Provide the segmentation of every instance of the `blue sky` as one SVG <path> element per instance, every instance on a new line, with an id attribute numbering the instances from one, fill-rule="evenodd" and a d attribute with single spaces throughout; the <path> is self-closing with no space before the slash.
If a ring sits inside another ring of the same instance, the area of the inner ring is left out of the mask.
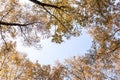
<path id="1" fill-rule="evenodd" d="M 36 62 L 34 61 L 38 60 L 40 64 L 52 64 L 52 65 L 56 62 L 54 61 L 60 60 L 58 61 L 63 62 L 64 60 L 64 59 L 79 55 L 81 55 L 81 56 L 85 54 L 88 49 L 90 49 L 92 39 L 91 41 L 91 39 L 89 35 L 84 31 L 83 33 L 84 34 L 79 37 L 73 37 L 69 40 L 67 40 L 61 44 L 52 43 L 50 39 L 43 40 L 41 41 L 42 49 L 38 50 L 33 47 L 26 47 L 22 45 L 21 41 L 18 41 L 17 48 L 17 50 L 26 54 L 27 54 L 28 57 L 31 61 Z M 24 3 L 26 2 L 23 0 L 20 1 Z M 28 4 L 27 0 L 26 1 Z"/>
<path id="2" fill-rule="evenodd" d="M 21 52 L 26 53 L 29 59 L 34 62 L 37 60 L 40 62 L 38 63 L 45 64 L 54 64 L 55 61 L 58 60 L 62 62 L 65 58 L 73 57 L 74 56 L 81 55 L 81 56 L 85 54 L 88 49 L 90 49 L 92 39 L 91 41 L 91 39 L 89 35 L 84 31 L 83 33 L 84 34 L 79 37 L 74 37 L 69 40 L 67 40 L 61 44 L 58 44 L 52 43 L 50 39 L 44 40 L 41 42 L 41 44 L 43 48 L 39 50 L 36 49 L 32 47 L 27 47 L 23 46 L 21 42 L 19 40 L 19 43 L 17 45 L 17 50 Z M 25 3 L 25 0 L 19 0 L 24 3 Z M 116 3 L 120 1 L 118 0 L 116 0 Z M 27 1 L 29 0 L 26 0 L 27 4 L 28 3 Z"/>
<path id="3" fill-rule="evenodd" d="M 52 43 L 50 39 L 42 40 L 41 42 L 42 48 L 39 50 L 38 50 L 33 47 L 26 47 L 22 45 L 22 42 L 21 44 L 19 40 L 19 43 L 17 45 L 17 50 L 21 52 L 26 53 L 29 59 L 34 62 L 37 60 L 38 60 L 40 64 L 52 64 L 52 66 L 55 62 L 55 61 L 59 60 L 61 63 L 62 61 L 63 63 L 64 59 L 75 56 L 80 55 L 82 56 L 90 47 L 91 45 L 91 41 L 92 41 L 89 35 L 84 31 L 83 33 L 84 34 L 79 37 L 73 37 L 69 40 L 67 40 L 61 44 Z"/>

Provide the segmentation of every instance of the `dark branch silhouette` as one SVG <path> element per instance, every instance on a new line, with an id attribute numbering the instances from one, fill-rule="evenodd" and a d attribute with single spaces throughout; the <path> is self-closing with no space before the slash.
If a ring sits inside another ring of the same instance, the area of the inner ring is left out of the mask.
<path id="1" fill-rule="evenodd" d="M 24 26 L 31 25 L 37 23 L 42 23 L 40 22 L 34 22 L 23 24 L 17 23 L 13 23 L 0 21 L 0 25 L 13 26 Z"/>
<path id="2" fill-rule="evenodd" d="M 43 7 L 46 7 L 44 6 L 49 7 L 50 7 L 58 9 L 60 9 L 66 6 L 58 6 L 50 4 L 43 3 L 37 0 L 28 0 L 30 1 Z"/>

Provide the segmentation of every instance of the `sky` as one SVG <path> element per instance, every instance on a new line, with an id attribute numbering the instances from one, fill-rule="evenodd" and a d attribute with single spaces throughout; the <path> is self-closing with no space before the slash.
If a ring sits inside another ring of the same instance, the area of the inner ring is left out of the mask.
<path id="1" fill-rule="evenodd" d="M 55 62 L 59 60 L 60 62 L 64 62 L 64 58 L 65 59 L 75 56 L 79 56 L 77 55 L 83 56 L 86 52 L 89 48 L 90 50 L 91 45 L 91 41 L 92 41 L 89 35 L 84 31 L 82 35 L 78 37 L 73 37 L 69 40 L 67 40 L 61 44 L 58 44 L 51 42 L 51 39 L 42 40 L 41 43 L 42 48 L 40 49 L 39 50 L 34 47 L 31 47 L 23 46 L 23 44 L 19 41 L 17 45 L 17 50 L 28 55 L 26 56 L 33 62 L 35 62 L 37 59 L 39 63 L 43 65 L 49 64 L 54 65 Z"/>
<path id="2" fill-rule="evenodd" d="M 51 42 L 51 39 L 46 39 L 41 41 L 41 44 L 42 48 L 40 49 L 39 50 L 33 47 L 31 47 L 23 46 L 21 41 L 19 39 L 17 45 L 17 50 L 20 52 L 27 54 L 27 57 L 33 62 L 35 62 L 37 59 L 40 64 L 46 64 L 44 65 L 49 64 L 54 65 L 55 61 L 59 61 L 58 60 L 61 62 L 65 61 L 63 60 L 74 56 L 79 56 L 77 55 L 83 56 L 87 51 L 88 50 L 90 49 L 92 40 L 88 34 L 87 34 L 85 30 L 83 33 L 84 34 L 78 37 L 73 37 L 69 40 L 67 40 L 61 44 L 58 44 Z M 29 1 L 27 0 L 22 0 L 20 1 L 24 3 L 25 1 Z M 119 0 L 117 0 L 118 3 Z"/>
<path id="3" fill-rule="evenodd" d="M 27 54 L 28 58 L 32 61 L 35 62 L 37 59 L 39 63 L 42 64 L 52 64 L 52 66 L 55 62 L 56 61 L 60 60 L 58 61 L 63 62 L 65 58 L 66 59 L 74 56 L 79 56 L 77 55 L 83 56 L 87 51 L 88 50 L 90 49 L 92 40 L 88 34 L 87 34 L 85 30 L 83 33 L 84 34 L 78 37 L 73 37 L 69 40 L 67 40 L 61 44 L 57 44 L 52 42 L 51 41 L 50 39 L 42 40 L 41 42 L 42 48 L 40 49 L 39 50 L 33 47 L 29 47 L 23 46 L 21 42 L 19 40 L 19 43 L 17 45 L 17 50 L 26 54 Z M 25 3 L 25 2 L 29 0 L 21 0 L 21 2 Z M 118 0 L 116 0 L 116 3 L 120 1 Z"/>
<path id="4" fill-rule="evenodd" d="M 35 62 L 37 59 L 40 64 L 45 64 L 43 65 L 49 64 L 54 65 L 56 61 L 64 62 L 64 58 L 65 59 L 75 56 L 79 56 L 77 55 L 83 56 L 86 52 L 87 54 L 87 50 L 89 50 L 91 46 L 92 42 L 92 40 L 88 34 L 87 34 L 85 30 L 83 33 L 84 34 L 78 37 L 73 37 L 69 40 L 67 40 L 61 44 L 57 44 L 52 42 L 51 41 L 50 39 L 42 40 L 41 43 L 42 48 L 40 49 L 39 50 L 34 47 L 23 46 L 22 42 L 19 39 L 17 45 L 17 50 L 20 52 L 27 54 L 27 58 L 28 58 L 33 62 Z M 22 0 L 20 1 L 24 3 L 24 1 L 29 1 L 27 0 Z M 120 1 L 118 0 L 117 1 L 116 3 Z"/>
<path id="5" fill-rule="evenodd" d="M 83 33 L 84 34 L 78 37 L 73 37 L 69 40 L 67 40 L 61 44 L 58 44 L 51 42 L 51 39 L 42 40 L 41 43 L 42 48 L 40 49 L 39 50 L 33 47 L 31 47 L 23 46 L 21 41 L 19 39 L 17 45 L 17 50 L 20 52 L 27 54 L 27 57 L 33 62 L 35 62 L 37 59 L 39 63 L 44 65 L 49 64 L 54 65 L 55 62 L 59 60 L 60 62 L 64 62 L 64 58 L 65 59 L 75 56 L 79 56 L 78 55 L 82 56 L 86 53 L 89 48 L 90 50 L 91 45 L 91 41 L 92 41 L 89 35 L 84 31 Z M 29 0 L 19 0 L 23 3 L 27 2 Z"/>

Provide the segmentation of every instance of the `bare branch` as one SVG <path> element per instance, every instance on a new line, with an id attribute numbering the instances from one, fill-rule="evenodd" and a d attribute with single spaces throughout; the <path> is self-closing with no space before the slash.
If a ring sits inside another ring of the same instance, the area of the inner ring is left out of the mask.
<path id="1" fill-rule="evenodd" d="M 24 26 L 31 25 L 37 23 L 42 23 L 40 22 L 33 22 L 24 24 L 16 23 L 12 23 L 0 21 L 0 25 L 13 26 Z"/>
<path id="2" fill-rule="evenodd" d="M 13 11 L 13 7 L 9 10 L 8 11 L 8 12 L 2 16 L 1 21 L 2 21 L 4 17 L 5 17 L 9 14 L 12 9 Z"/>
<path id="3" fill-rule="evenodd" d="M 28 0 L 30 1 L 43 7 L 46 7 L 44 6 L 49 7 L 50 7 L 58 9 L 64 8 L 66 6 L 60 6 L 60 7 L 55 5 L 43 3 L 37 0 Z"/>

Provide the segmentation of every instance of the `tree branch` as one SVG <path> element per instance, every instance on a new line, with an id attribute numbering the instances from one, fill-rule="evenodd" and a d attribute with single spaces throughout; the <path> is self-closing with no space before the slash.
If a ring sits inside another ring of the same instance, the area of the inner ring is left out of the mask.
<path id="1" fill-rule="evenodd" d="M 33 22 L 24 24 L 16 23 L 11 23 L 0 21 L 0 25 L 13 26 L 25 26 L 37 23 L 42 23 L 40 22 Z"/>
<path id="2" fill-rule="evenodd" d="M 66 6 L 60 6 L 60 7 L 55 5 L 43 3 L 37 0 L 28 0 L 30 1 L 43 7 L 46 7 L 44 6 L 49 7 L 50 7 L 58 9 L 62 9 L 60 8 L 64 7 Z"/>
<path id="3" fill-rule="evenodd" d="M 58 18 L 59 17 L 57 17 L 44 7 L 43 8 L 47 13 L 55 18 L 66 30 L 71 34 L 72 34 L 70 30 L 69 31 L 67 27 L 66 29 L 66 25 L 65 27 L 64 23 L 61 22 Z"/>

